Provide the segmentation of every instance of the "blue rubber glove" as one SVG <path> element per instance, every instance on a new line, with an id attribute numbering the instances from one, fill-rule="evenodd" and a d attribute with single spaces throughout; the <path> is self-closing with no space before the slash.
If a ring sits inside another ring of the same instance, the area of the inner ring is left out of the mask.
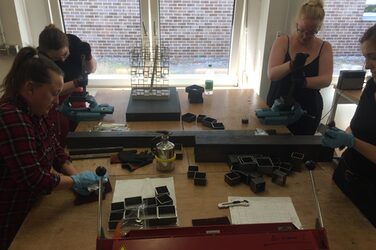
<path id="1" fill-rule="evenodd" d="M 74 180 L 73 190 L 77 193 L 81 195 L 86 196 L 90 195 L 91 192 L 88 188 L 91 186 L 100 184 L 99 183 L 99 178 L 94 172 L 90 171 L 84 171 L 70 177 Z M 104 176 L 104 182 L 108 182 L 108 177 Z"/>
<path id="2" fill-rule="evenodd" d="M 275 112 L 280 112 L 283 106 L 283 104 L 281 100 L 280 99 L 280 98 L 276 99 L 275 99 L 273 104 L 271 108 L 272 111 Z"/>
<path id="3" fill-rule="evenodd" d="M 296 122 L 306 113 L 301 107 L 299 104 L 295 103 L 291 109 L 292 114 L 288 117 L 287 124 L 288 125 L 292 124 Z"/>
<path id="4" fill-rule="evenodd" d="M 335 148 L 339 147 L 346 146 L 350 148 L 353 147 L 355 139 L 353 135 L 350 133 L 346 133 L 346 132 L 335 127 L 330 127 L 332 128 L 327 129 L 322 139 L 322 143 L 323 145 L 331 148 Z"/>

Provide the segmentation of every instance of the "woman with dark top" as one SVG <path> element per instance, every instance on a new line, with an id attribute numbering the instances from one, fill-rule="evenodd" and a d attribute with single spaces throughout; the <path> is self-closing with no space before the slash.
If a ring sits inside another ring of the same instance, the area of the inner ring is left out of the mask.
<path id="1" fill-rule="evenodd" d="M 303 84 L 295 87 L 293 94 L 294 99 L 307 114 L 302 116 L 297 122 L 288 125 L 289 130 L 296 135 L 310 135 L 314 134 L 320 122 L 323 108 L 323 102 L 319 89 L 329 86 L 332 80 L 333 66 L 333 60 L 332 49 L 330 43 L 323 41 L 316 36 L 321 27 L 325 15 L 322 0 L 310 0 L 302 5 L 298 13 L 296 21 L 296 32 L 288 36 L 279 36 L 273 44 L 269 58 L 268 69 L 268 76 L 271 81 L 271 85 L 267 97 L 267 105 L 272 106 L 275 100 L 282 96 L 287 96 L 293 80 L 294 65 L 295 56 L 299 53 L 304 53 L 309 55 L 304 64 L 299 70 L 303 72 Z"/>
<path id="2" fill-rule="evenodd" d="M 89 195 L 88 186 L 98 183 L 98 178 L 94 172 L 87 171 L 78 173 L 61 147 L 58 143 L 53 125 L 46 115 L 53 106 L 58 104 L 59 95 L 63 87 L 63 73 L 57 65 L 46 57 L 37 54 L 37 50 L 30 47 L 24 47 L 17 55 L 9 72 L 6 76 L 0 90 L 3 95 L 0 100 L 0 250 L 7 249 L 33 204 L 43 195 L 58 189 L 72 189 L 80 195 Z"/>
<path id="3" fill-rule="evenodd" d="M 342 155 L 338 165 L 333 175 L 333 179 L 338 186 L 353 202 L 376 228 L 376 121 L 375 117 L 376 111 L 376 23 L 366 31 L 360 40 L 362 53 L 365 58 L 365 68 L 371 70 L 372 78 L 368 80 L 360 98 L 359 103 L 350 124 L 350 127 L 343 131 L 335 127 L 328 129 L 324 135 L 322 143 L 326 146 L 334 148 L 338 147 L 347 146 L 346 150 Z"/>
<path id="4" fill-rule="evenodd" d="M 39 35 L 39 45 L 38 49 L 40 53 L 46 56 L 55 62 L 64 72 L 64 86 L 61 94 L 59 103 L 61 104 L 73 92 L 82 92 L 82 87 L 86 86 L 88 80 L 81 77 L 84 70 L 87 74 L 96 72 L 96 61 L 91 52 L 91 48 L 89 44 L 80 40 L 78 37 L 72 34 L 66 34 L 52 24 L 47 26 Z M 52 108 L 49 115 L 51 120 L 53 120 L 56 124 L 58 138 L 61 146 L 65 147 L 65 139 L 69 131 L 74 131 L 77 126 L 77 122 L 71 121 L 64 115 Z M 75 107 L 85 107 L 85 103 L 74 103 Z M 83 69 L 83 65 L 86 67 Z M 83 59 L 85 63 L 83 64 Z"/>

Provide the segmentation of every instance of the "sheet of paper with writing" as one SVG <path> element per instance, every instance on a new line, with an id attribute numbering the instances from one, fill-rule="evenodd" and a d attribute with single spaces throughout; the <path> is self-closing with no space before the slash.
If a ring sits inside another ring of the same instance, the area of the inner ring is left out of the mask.
<path id="1" fill-rule="evenodd" d="M 248 200 L 249 204 L 249 207 L 239 206 L 231 207 L 230 210 L 232 224 L 248 224 L 267 223 L 288 222 L 292 222 L 297 228 L 301 229 L 302 227 L 301 223 L 295 210 L 294 206 L 290 197 L 241 197 L 229 196 L 227 201 L 244 200 Z"/>

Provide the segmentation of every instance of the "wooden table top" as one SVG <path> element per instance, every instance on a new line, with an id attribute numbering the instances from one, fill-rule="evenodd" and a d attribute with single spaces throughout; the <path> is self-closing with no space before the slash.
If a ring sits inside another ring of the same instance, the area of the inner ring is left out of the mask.
<path id="1" fill-rule="evenodd" d="M 289 176 L 285 187 L 278 186 L 272 183 L 269 177 L 266 177 L 266 192 L 255 194 L 244 184 L 233 187 L 227 185 L 224 181 L 224 174 L 230 170 L 226 163 L 196 163 L 194 159 L 193 148 L 183 148 L 184 155 L 183 160 L 176 161 L 175 170 L 169 173 L 161 173 L 157 171 L 154 163 L 138 169 L 131 173 L 121 168 L 121 164 L 110 164 L 110 158 L 79 160 L 72 162 L 80 170 L 95 170 L 97 166 L 106 166 L 111 182 L 114 186 L 116 180 L 152 177 L 168 177 L 173 176 L 174 180 L 179 226 L 191 226 L 191 219 L 208 218 L 226 216 L 230 217 L 229 209 L 217 209 L 217 203 L 227 201 L 227 196 L 291 197 L 297 213 L 304 228 L 314 228 L 314 223 L 316 216 L 316 210 L 308 171 L 304 170 Z M 71 191 L 56 191 L 49 195 L 45 196 L 34 207 L 26 219 L 11 246 L 11 250 L 26 249 L 71 249 L 90 250 L 95 249 L 97 227 L 97 202 L 77 206 L 73 204 L 74 196 Z M 373 249 L 376 244 L 376 230 L 351 202 L 338 188 L 331 179 L 333 168 L 332 163 L 319 163 L 314 172 L 324 223 L 327 233 L 330 249 Z M 214 96 L 204 96 L 204 104 L 189 104 L 184 90 L 179 90 L 179 95 L 182 114 L 189 112 L 196 114 L 204 114 L 216 118 L 225 124 L 226 129 L 246 129 L 265 128 L 258 121 L 254 114 L 254 110 L 259 107 L 265 107 L 265 103 L 251 90 L 215 90 Z M 97 103 L 109 103 L 115 106 L 115 111 L 113 115 L 106 115 L 104 122 L 124 123 L 126 106 L 129 99 L 129 90 L 99 90 L 96 95 Z M 175 122 L 129 122 L 128 127 L 132 130 L 200 130 L 205 129 L 200 124 L 177 121 Z M 199 169 L 207 174 L 207 186 L 203 187 L 194 185 L 192 180 L 187 178 L 186 174 L 188 166 L 195 164 L 199 165 Z M 109 193 L 103 203 L 103 223 L 106 230 L 113 193 Z M 79 125 L 79 130 L 86 131 L 99 122 L 86 122 Z M 284 133 L 287 129 L 279 126 L 268 126 Z M 241 124 L 241 118 L 250 118 L 248 125 Z M 111 233 L 106 231 L 106 236 L 111 238 Z"/>
<path id="2" fill-rule="evenodd" d="M 201 104 L 190 104 L 188 100 L 188 95 L 184 89 L 178 89 L 178 93 L 181 107 L 181 114 L 192 113 L 197 115 L 202 114 L 216 119 L 224 124 L 226 130 L 241 130 L 248 129 L 253 130 L 257 128 L 270 129 L 276 129 L 278 132 L 285 133 L 289 131 L 285 126 L 265 125 L 261 124 L 255 114 L 255 109 L 267 107 L 265 102 L 251 89 L 216 89 L 213 95 L 209 96 L 204 95 L 204 102 Z M 130 90 L 118 89 L 120 90 L 110 89 L 98 89 L 95 95 L 95 99 L 99 104 L 106 103 L 114 106 L 114 114 L 104 116 L 103 122 L 110 123 L 127 123 L 129 130 L 143 130 L 147 131 L 166 130 L 210 130 L 210 128 L 204 127 L 199 123 L 193 122 L 191 123 L 179 121 L 127 122 L 125 115 L 130 96 Z M 94 121 L 92 122 L 81 122 L 76 131 L 88 131 L 100 122 Z M 249 124 L 242 124 L 241 119 L 245 118 L 249 120 Z"/>
<path id="3" fill-rule="evenodd" d="M 255 194 L 244 184 L 231 187 L 224 182 L 224 174 L 229 171 L 229 167 L 224 163 L 195 163 L 193 155 L 193 148 L 184 148 L 184 160 L 177 161 L 174 171 L 167 173 L 158 172 L 154 164 L 138 169 L 131 173 L 121 168 L 120 164 L 110 164 L 109 158 L 74 161 L 75 166 L 80 170 L 94 170 L 98 165 L 106 166 L 112 185 L 117 180 L 138 179 L 150 177 L 168 177 L 172 176 L 174 180 L 179 226 L 191 226 L 192 219 L 197 219 L 230 216 L 229 209 L 217 209 L 218 202 L 227 201 L 227 196 L 264 197 L 291 197 L 297 213 L 304 228 L 309 229 L 314 228 L 314 222 L 317 215 L 308 171 L 304 170 L 288 176 L 286 186 L 282 187 L 271 182 L 270 177 L 265 177 L 266 185 L 266 192 Z M 74 195 L 69 191 L 56 191 L 42 199 L 32 210 L 17 235 L 10 249 L 54 249 L 95 249 L 95 242 L 97 230 L 97 202 L 77 206 L 73 205 Z M 376 230 L 350 201 L 345 196 L 337 187 L 331 179 L 333 165 L 321 163 L 314 171 L 318 197 L 320 202 L 324 223 L 327 233 L 330 249 L 373 249 L 376 243 Z M 207 173 L 207 186 L 195 186 L 192 179 L 188 179 L 186 174 L 188 165 L 198 164 L 200 170 Z M 113 193 L 108 193 L 103 204 L 103 225 L 106 230 Z M 106 238 L 111 238 L 112 233 L 106 231 Z"/>

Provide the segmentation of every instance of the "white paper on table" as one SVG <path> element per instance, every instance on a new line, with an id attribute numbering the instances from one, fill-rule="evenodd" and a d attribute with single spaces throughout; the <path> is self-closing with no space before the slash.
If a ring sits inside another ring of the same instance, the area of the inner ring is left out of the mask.
<path id="1" fill-rule="evenodd" d="M 249 202 L 249 206 L 247 207 L 240 206 L 230 207 L 230 212 L 232 224 L 246 224 L 269 223 L 292 222 L 300 230 L 302 226 L 293 204 L 290 197 L 241 197 L 229 196 L 228 201 L 242 200 L 246 200 Z"/>
<path id="2" fill-rule="evenodd" d="M 155 197 L 155 188 L 159 186 L 167 186 L 174 205 L 176 206 L 176 201 L 174 185 L 174 181 L 173 177 L 168 177 L 166 178 L 146 178 L 140 179 L 120 180 L 116 180 L 114 192 L 112 202 L 119 202 L 124 201 L 124 198 L 134 197 L 137 196 L 141 196 L 142 198 L 146 198 Z"/>

